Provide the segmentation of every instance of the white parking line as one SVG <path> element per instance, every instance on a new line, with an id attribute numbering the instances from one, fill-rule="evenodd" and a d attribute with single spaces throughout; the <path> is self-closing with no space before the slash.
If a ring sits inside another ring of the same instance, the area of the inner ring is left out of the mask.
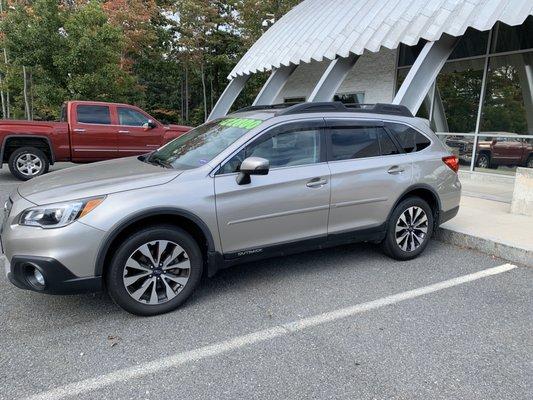
<path id="1" fill-rule="evenodd" d="M 189 351 L 179 353 L 132 367 L 122 369 L 106 374 L 62 386 L 28 397 L 27 400 L 57 400 L 86 393 L 118 383 L 141 377 L 185 364 L 217 355 L 303 330 L 372 310 L 411 299 L 490 276 L 500 274 L 518 267 L 511 264 L 502 265 L 419 288 L 392 295 L 368 302 L 320 314 L 252 333 L 244 335 Z"/>

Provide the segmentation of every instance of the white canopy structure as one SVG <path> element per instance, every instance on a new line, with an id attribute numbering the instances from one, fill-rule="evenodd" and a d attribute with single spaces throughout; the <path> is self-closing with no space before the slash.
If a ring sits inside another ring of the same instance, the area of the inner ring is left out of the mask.
<path id="1" fill-rule="evenodd" d="M 491 29 L 498 20 L 508 25 L 521 25 L 529 15 L 533 15 L 533 0 L 305 0 L 277 21 L 249 50 L 238 63 L 229 75 L 230 82 L 211 113 L 209 120 L 225 115 L 251 75 L 258 72 L 272 71 L 271 75 L 255 100 L 254 104 L 272 104 L 294 70 L 303 63 L 329 60 L 330 64 L 316 84 L 308 101 L 329 101 L 359 57 L 366 51 L 376 52 L 383 48 L 396 49 L 401 44 L 414 45 L 424 38 L 427 42 L 392 102 L 405 105 L 415 114 L 436 77 L 460 38 L 469 27 L 482 31 Z"/>

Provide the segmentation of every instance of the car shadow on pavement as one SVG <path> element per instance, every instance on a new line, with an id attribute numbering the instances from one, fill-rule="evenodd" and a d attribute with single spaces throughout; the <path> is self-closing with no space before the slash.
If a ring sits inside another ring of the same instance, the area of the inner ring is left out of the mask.
<path id="1" fill-rule="evenodd" d="M 216 302 L 218 296 L 227 295 L 244 290 L 251 290 L 258 285 L 277 285 L 283 282 L 295 280 L 305 280 L 306 276 L 326 273 L 341 274 L 343 269 L 350 268 L 358 268 L 364 266 L 367 260 L 377 257 L 384 257 L 375 246 L 367 244 L 355 244 L 333 248 L 325 249 L 238 265 L 220 271 L 212 278 L 204 279 L 196 291 L 187 302 L 182 305 L 181 309 L 200 307 L 205 303 Z M 114 318 L 135 317 L 125 312 L 115 305 L 111 299 L 105 292 L 77 295 L 62 296 L 58 295 L 45 295 L 28 291 L 24 291 L 9 286 L 10 296 L 16 298 L 16 315 L 3 315 L 8 319 L 28 318 L 29 314 L 52 315 L 59 320 L 73 318 L 78 321 L 109 317 Z M 13 314 L 3 305 L 0 309 L 4 309 L 6 313 Z M 359 257 L 354 259 L 354 253 Z"/>

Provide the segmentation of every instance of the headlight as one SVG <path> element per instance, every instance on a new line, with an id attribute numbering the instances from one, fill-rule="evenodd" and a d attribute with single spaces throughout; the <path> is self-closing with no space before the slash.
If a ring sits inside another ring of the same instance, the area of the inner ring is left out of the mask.
<path id="1" fill-rule="evenodd" d="M 56 228 L 63 227 L 82 217 L 87 214 L 99 205 L 103 201 L 105 197 L 76 200 L 69 202 L 52 204 L 48 205 L 32 207 L 25 210 L 21 213 L 19 220 L 19 225 L 34 226 L 45 228 Z"/>

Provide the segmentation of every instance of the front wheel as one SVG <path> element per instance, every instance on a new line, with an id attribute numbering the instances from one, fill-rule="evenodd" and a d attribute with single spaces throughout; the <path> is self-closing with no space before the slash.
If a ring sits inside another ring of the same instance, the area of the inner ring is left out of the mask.
<path id="1" fill-rule="evenodd" d="M 391 257 L 400 260 L 407 260 L 415 258 L 423 252 L 426 247 L 433 232 L 434 222 L 433 213 L 427 202 L 420 198 L 416 197 L 411 197 L 402 201 L 393 211 L 388 224 L 387 234 L 385 239 L 382 244 L 384 252 Z"/>
<path id="2" fill-rule="evenodd" d="M 480 154 L 478 157 L 477 161 L 476 166 L 480 168 L 489 168 L 491 167 L 491 163 L 490 156 L 487 154 Z"/>
<path id="3" fill-rule="evenodd" d="M 25 181 L 33 178 L 48 172 L 49 166 L 49 160 L 42 150 L 32 147 L 22 147 L 15 150 L 10 156 L 8 162 L 10 171 L 17 179 Z"/>
<path id="4" fill-rule="evenodd" d="M 533 168 L 533 155 L 531 155 L 527 161 L 526 166 L 528 168 Z"/>
<path id="5" fill-rule="evenodd" d="M 192 293 L 199 283 L 202 275 L 203 267 L 203 261 L 202 254 L 195 240 L 187 233 L 178 227 L 162 225 L 148 228 L 130 236 L 119 246 L 106 275 L 106 286 L 111 297 L 120 307 L 133 314 L 147 316 L 165 313 L 173 310 L 183 303 Z"/>

